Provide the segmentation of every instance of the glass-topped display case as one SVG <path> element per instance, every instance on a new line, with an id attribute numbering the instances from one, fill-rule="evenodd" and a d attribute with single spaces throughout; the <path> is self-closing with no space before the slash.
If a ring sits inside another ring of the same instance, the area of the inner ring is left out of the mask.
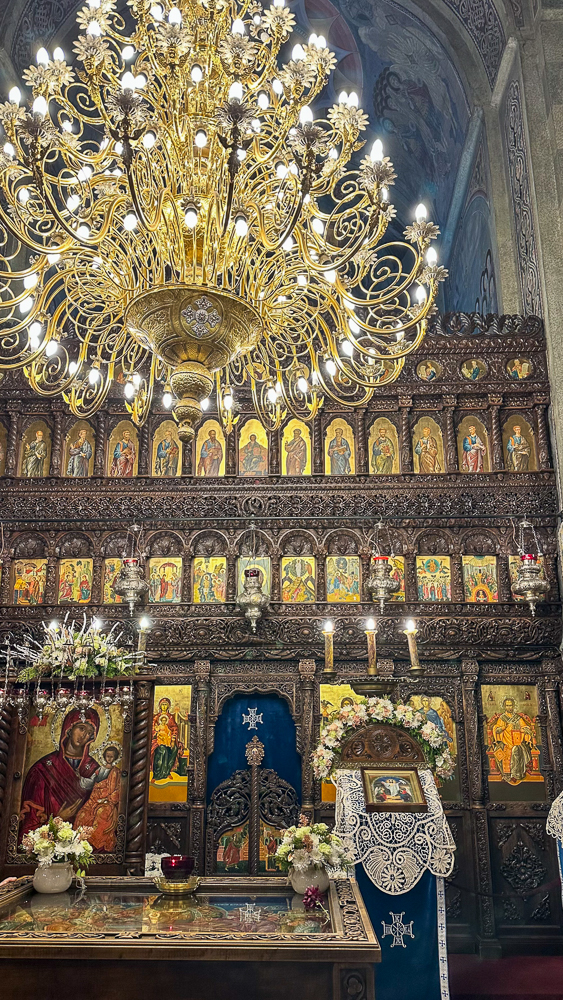
<path id="1" fill-rule="evenodd" d="M 190 982 L 200 982 L 199 989 L 218 998 L 238 995 L 228 990 L 232 962 L 249 966 L 257 991 L 248 996 L 262 997 L 258 987 L 264 981 L 264 998 L 287 997 L 288 984 L 294 979 L 307 982 L 316 968 L 314 1000 L 341 996 L 334 984 L 343 969 L 365 978 L 366 998 L 373 998 L 373 963 L 380 961 L 380 950 L 355 880 L 332 880 L 319 908 L 309 912 L 284 878 L 236 877 L 202 877 L 193 895 L 173 896 L 163 895 L 151 878 L 88 877 L 85 892 L 73 886 L 66 894 L 36 894 L 28 876 L 0 890 L 0 958 L 3 970 L 18 972 L 20 988 L 26 983 L 31 991 L 44 980 L 46 964 L 32 960 L 58 957 L 57 981 L 65 978 L 65 958 L 70 971 L 75 959 L 95 961 L 98 981 L 103 964 L 113 967 L 116 954 L 119 958 L 120 996 L 127 1000 L 132 981 L 138 980 L 140 966 L 146 971 L 138 985 L 144 992 L 153 963 L 165 958 L 169 964 L 190 962 Z M 272 980 L 274 966 L 280 965 L 281 973 Z M 187 1000 L 192 994 L 183 992 L 181 1000 Z M 269 962 L 266 972 L 258 966 Z"/>

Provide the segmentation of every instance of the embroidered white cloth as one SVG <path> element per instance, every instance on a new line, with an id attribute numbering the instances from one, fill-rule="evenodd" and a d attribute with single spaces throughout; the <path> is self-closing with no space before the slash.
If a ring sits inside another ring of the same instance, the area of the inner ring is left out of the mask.
<path id="1" fill-rule="evenodd" d="M 337 774 L 336 822 L 335 831 L 348 845 L 356 863 L 361 863 L 372 882 L 382 891 L 391 895 L 406 893 L 416 885 L 426 869 L 438 877 L 448 877 L 453 870 L 455 843 L 447 823 L 433 777 L 429 770 L 420 770 L 419 775 L 428 805 L 428 813 L 387 812 L 366 812 L 362 778 L 360 770 L 339 770 Z"/>
<path id="2" fill-rule="evenodd" d="M 546 828 L 546 833 L 563 842 L 563 791 L 553 802 L 547 817 Z"/>

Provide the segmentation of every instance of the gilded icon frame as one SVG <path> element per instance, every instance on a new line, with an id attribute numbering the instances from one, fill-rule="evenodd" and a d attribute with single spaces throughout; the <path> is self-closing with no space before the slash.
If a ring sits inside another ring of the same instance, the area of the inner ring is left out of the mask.
<path id="1" fill-rule="evenodd" d="M 428 811 L 428 804 L 420 780 L 417 768 L 412 766 L 406 767 L 400 767 L 396 765 L 362 767 L 362 776 L 364 791 L 365 804 L 367 812 L 413 812 L 420 813 Z M 401 782 L 409 784 L 408 792 L 412 794 L 412 801 L 378 801 L 375 796 L 373 786 L 376 781 L 386 780 L 394 779 L 397 783 Z"/>

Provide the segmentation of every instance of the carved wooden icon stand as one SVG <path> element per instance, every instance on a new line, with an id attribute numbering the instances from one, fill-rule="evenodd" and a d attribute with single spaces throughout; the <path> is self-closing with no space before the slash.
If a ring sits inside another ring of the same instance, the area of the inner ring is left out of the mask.
<path id="1" fill-rule="evenodd" d="M 344 742 L 338 767 L 343 769 L 352 767 L 361 769 L 364 788 L 366 812 L 428 812 L 428 805 L 418 776 L 418 768 L 427 764 L 421 745 L 406 729 L 385 723 L 375 723 L 363 727 Z"/>

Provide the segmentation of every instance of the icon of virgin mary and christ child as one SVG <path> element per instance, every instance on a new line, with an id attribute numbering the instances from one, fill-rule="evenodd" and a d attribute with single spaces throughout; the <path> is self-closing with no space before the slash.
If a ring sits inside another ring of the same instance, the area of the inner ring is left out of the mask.
<path id="1" fill-rule="evenodd" d="M 88 708 L 82 721 L 79 710 L 71 710 L 64 719 L 58 748 L 39 759 L 30 768 L 25 779 L 22 795 L 19 837 L 20 843 L 26 834 L 47 822 L 50 816 L 58 816 L 72 824 L 73 828 L 86 825 L 92 829 L 88 839 L 96 851 L 105 852 L 112 851 L 115 846 L 119 807 L 121 776 L 120 769 L 116 766 L 121 750 L 116 746 L 107 746 L 104 752 L 102 765 L 90 755 L 90 748 L 99 733 L 100 719 L 96 711 Z"/>

